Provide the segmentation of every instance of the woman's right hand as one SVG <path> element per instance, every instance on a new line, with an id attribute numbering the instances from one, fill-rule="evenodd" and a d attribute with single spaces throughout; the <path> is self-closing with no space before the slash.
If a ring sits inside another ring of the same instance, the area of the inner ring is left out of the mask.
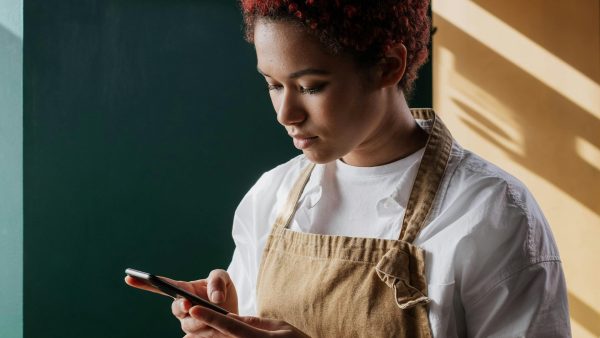
<path id="1" fill-rule="evenodd" d="M 237 294 L 234 285 L 227 272 L 219 269 L 211 271 L 208 278 L 192 282 L 180 282 L 179 286 L 190 292 L 210 301 L 234 314 L 238 314 L 238 307 Z M 172 312 L 180 321 L 182 330 L 186 333 L 186 337 L 216 337 L 222 334 L 220 332 L 208 326 L 204 323 L 190 316 L 189 311 L 192 305 L 186 298 L 180 298 L 173 301 L 172 306 Z"/>
<path id="2" fill-rule="evenodd" d="M 207 278 L 190 282 L 178 281 L 173 280 L 163 277 L 166 281 L 200 297 L 210 301 L 234 314 L 238 314 L 238 305 L 237 294 L 233 282 L 228 274 L 225 270 L 218 269 L 212 271 Z M 189 311 L 192 305 L 186 298 L 178 298 L 173 301 L 172 306 L 172 314 L 180 320 L 182 330 L 186 333 L 186 337 L 216 337 L 222 334 L 218 331 L 208 326 L 203 322 L 198 320 L 190 316 Z M 149 291 L 161 293 L 161 292 L 133 278 L 128 276 L 125 280 L 128 285 Z"/>

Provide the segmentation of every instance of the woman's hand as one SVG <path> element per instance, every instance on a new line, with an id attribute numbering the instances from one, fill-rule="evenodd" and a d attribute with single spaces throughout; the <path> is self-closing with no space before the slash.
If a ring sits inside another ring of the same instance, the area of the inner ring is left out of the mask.
<path id="1" fill-rule="evenodd" d="M 191 282 L 177 281 L 164 277 L 162 279 L 202 298 L 207 299 L 234 314 L 238 314 L 238 307 L 237 294 L 234 285 L 227 272 L 219 269 L 211 272 L 207 278 Z M 182 330 L 187 334 L 186 337 L 218 337 L 220 332 L 190 316 L 189 311 L 192 305 L 187 299 L 179 298 L 174 300 L 171 307 L 173 315 L 179 319 L 181 324 Z M 124 281 L 129 285 L 144 290 L 162 294 L 162 292 L 134 278 L 127 276 Z"/>
<path id="2" fill-rule="evenodd" d="M 284 321 L 245 316 L 240 316 L 233 314 L 224 315 L 204 307 L 198 306 L 194 306 L 188 312 L 192 319 L 189 323 L 191 325 L 197 325 L 200 327 L 209 327 L 213 329 L 214 335 L 208 335 L 208 337 L 219 337 L 252 338 L 265 337 L 298 338 L 307 338 L 308 336 L 290 324 Z M 189 333 L 183 338 L 194 338 L 207 337 L 206 335 L 200 334 Z"/>

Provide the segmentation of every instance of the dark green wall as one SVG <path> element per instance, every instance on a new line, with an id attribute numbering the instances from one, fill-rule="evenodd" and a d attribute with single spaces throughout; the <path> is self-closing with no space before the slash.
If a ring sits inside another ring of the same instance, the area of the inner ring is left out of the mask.
<path id="1" fill-rule="evenodd" d="M 235 1 L 151 1 L 33 0 L 25 2 L 24 86 L 24 206 L 25 210 L 24 303 L 25 337 L 181 337 L 178 322 L 170 314 L 170 300 L 128 288 L 122 282 L 125 267 L 133 267 L 181 279 L 198 279 L 216 267 L 226 268 L 233 248 L 230 232 L 232 215 L 240 199 L 262 172 L 297 154 L 283 129 L 277 125 L 262 79 L 257 75 L 253 49 L 243 41 L 240 16 Z M 431 105 L 430 82 L 423 77 L 414 106 Z"/>
<path id="2" fill-rule="evenodd" d="M 236 205 L 261 172 L 293 155 L 287 135 L 277 128 L 261 79 L 256 75 L 253 51 L 242 39 L 239 14 L 234 3 L 190 1 L 32 1 L 25 2 L 25 332 L 25 337 L 171 337 L 180 335 L 177 321 L 170 316 L 169 300 L 125 287 L 122 281 L 125 267 L 134 267 L 183 279 L 200 278 L 213 268 L 227 266 L 233 246 L 230 236 L 232 216 Z"/>

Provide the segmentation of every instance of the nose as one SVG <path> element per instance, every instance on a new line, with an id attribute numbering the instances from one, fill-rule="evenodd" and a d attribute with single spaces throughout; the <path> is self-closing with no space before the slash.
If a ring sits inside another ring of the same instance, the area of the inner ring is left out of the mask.
<path id="1" fill-rule="evenodd" d="M 280 124 L 284 126 L 294 125 L 298 124 L 302 122 L 306 119 L 306 113 L 301 102 L 301 99 L 297 97 L 294 93 L 286 89 L 283 94 L 279 98 L 276 103 L 275 107 L 277 114 L 277 119 Z"/>

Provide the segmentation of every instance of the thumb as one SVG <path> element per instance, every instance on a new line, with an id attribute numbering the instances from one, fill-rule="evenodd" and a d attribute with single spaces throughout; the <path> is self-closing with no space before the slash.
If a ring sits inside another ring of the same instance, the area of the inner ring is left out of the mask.
<path id="1" fill-rule="evenodd" d="M 228 295 L 227 294 L 228 287 L 232 284 L 232 282 L 227 272 L 223 270 L 218 269 L 211 271 L 207 279 L 207 294 L 211 302 L 218 304 L 224 303 L 226 300 Z"/>

